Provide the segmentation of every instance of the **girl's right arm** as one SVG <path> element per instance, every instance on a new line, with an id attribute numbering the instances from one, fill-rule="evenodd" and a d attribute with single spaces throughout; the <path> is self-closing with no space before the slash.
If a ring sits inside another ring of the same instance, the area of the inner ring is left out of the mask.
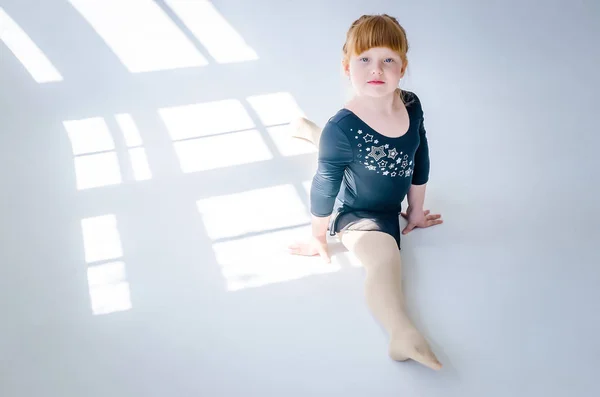
<path id="1" fill-rule="evenodd" d="M 330 216 L 319 217 L 312 215 L 312 236 L 320 240 L 326 241 L 326 235 L 329 223 Z"/>
<path id="2" fill-rule="evenodd" d="M 310 211 L 312 215 L 312 227 L 311 236 L 308 242 L 295 243 L 289 246 L 290 252 L 294 254 L 311 256 L 319 254 L 326 263 L 331 263 L 327 247 L 327 231 L 334 204 L 340 188 L 346 167 L 350 164 L 353 158 L 353 152 L 348 138 L 338 125 L 329 121 L 325 126 L 320 139 L 317 171 L 312 181 L 310 197 Z"/>
<path id="3" fill-rule="evenodd" d="M 317 171 L 312 181 L 310 200 L 310 209 L 312 216 L 312 236 L 324 240 L 327 233 L 330 217 L 333 211 L 335 200 L 339 192 L 345 170 L 352 161 L 353 157 L 353 151 L 348 138 L 344 131 L 335 123 L 330 121 L 325 126 L 321 135 L 319 146 L 318 161 Z"/>

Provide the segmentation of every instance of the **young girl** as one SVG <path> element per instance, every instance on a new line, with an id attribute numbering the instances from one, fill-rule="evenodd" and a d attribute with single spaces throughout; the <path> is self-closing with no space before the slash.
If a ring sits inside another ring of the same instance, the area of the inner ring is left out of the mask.
<path id="1" fill-rule="evenodd" d="M 368 306 L 389 335 L 389 357 L 398 361 L 412 359 L 438 371 L 442 366 L 419 331 L 415 327 L 406 312 L 401 284 L 400 236 L 409 232 L 416 227 L 423 228 L 442 223 L 439 215 L 431 215 L 423 209 L 426 184 L 429 177 L 430 163 L 422 106 L 417 94 L 397 88 L 406 70 L 408 45 L 405 31 L 395 18 L 385 15 L 364 15 L 354 22 L 347 33 L 346 42 L 343 48 L 343 68 L 353 87 L 355 96 L 327 122 L 322 131 L 313 123 L 304 119 L 297 124 L 294 136 L 309 140 L 318 146 L 318 168 L 312 182 L 310 199 L 312 218 L 312 235 L 308 242 L 292 244 L 289 248 L 292 254 L 305 255 L 321 255 L 326 262 L 330 261 L 327 246 L 326 234 L 337 235 L 345 247 L 354 254 L 366 269 L 365 293 Z M 399 213 L 408 220 L 408 226 L 400 232 Z M 408 197 L 408 207 L 406 213 L 401 213 L 401 202 Z"/>

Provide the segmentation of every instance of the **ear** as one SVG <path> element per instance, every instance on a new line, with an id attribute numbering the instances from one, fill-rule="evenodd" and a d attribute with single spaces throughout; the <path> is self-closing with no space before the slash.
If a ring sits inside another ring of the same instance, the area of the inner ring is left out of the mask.
<path id="1" fill-rule="evenodd" d="M 400 78 L 403 78 L 405 74 L 407 67 L 407 62 L 406 64 L 404 61 L 402 66 Z"/>
<path id="2" fill-rule="evenodd" d="M 345 60 L 342 60 L 342 68 L 346 76 L 349 76 L 350 72 L 349 71 L 349 62 Z"/>

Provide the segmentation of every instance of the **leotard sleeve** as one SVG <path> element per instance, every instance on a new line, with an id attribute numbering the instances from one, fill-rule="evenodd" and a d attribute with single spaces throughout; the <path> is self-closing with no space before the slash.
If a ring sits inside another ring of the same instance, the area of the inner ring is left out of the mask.
<path id="1" fill-rule="evenodd" d="M 316 173 L 312 181 L 310 198 L 311 212 L 314 216 L 323 217 L 329 216 L 332 213 L 336 197 L 339 192 L 344 173 L 348 165 L 352 162 L 353 156 L 353 151 L 346 133 L 341 129 L 337 123 L 329 121 L 325 126 L 321 135 L 319 146 L 318 161 L 318 165 Z"/>
<path id="2" fill-rule="evenodd" d="M 412 185 L 422 185 L 428 182 L 430 170 L 430 164 L 429 149 L 425 126 L 424 125 L 424 119 L 422 109 L 421 110 L 421 115 L 419 123 L 419 134 L 420 142 L 415 155 L 415 161 L 412 180 Z M 419 107 L 421 106 L 419 101 Z"/>

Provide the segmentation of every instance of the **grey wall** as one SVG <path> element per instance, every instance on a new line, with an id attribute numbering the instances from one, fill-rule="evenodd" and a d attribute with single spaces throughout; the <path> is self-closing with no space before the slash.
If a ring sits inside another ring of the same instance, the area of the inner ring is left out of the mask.
<path id="1" fill-rule="evenodd" d="M 0 176 L 5 184 L 0 201 L 0 394 L 4 396 L 47 396 L 282 395 L 327 395 L 496 396 L 590 396 L 599 393 L 595 372 L 600 355 L 599 331 L 600 239 L 598 125 L 600 3 L 593 1 L 315 1 L 213 1 L 214 5 L 260 56 L 257 61 L 131 75 L 85 20 L 66 1 L 0 0 L 0 6 L 22 27 L 64 76 L 62 82 L 37 84 L 0 40 Z M 367 313 L 362 298 L 362 273 L 354 269 L 234 293 L 226 293 L 211 246 L 193 203 L 197 199 L 285 183 L 299 184 L 310 178 L 314 155 L 275 159 L 269 163 L 182 175 L 166 132 L 155 112 L 159 108 L 283 91 L 290 92 L 309 117 L 322 125 L 341 105 L 346 90 L 340 72 L 340 52 L 347 27 L 362 14 L 383 12 L 396 16 L 407 30 L 411 47 L 405 88 L 415 91 L 423 102 L 431 150 L 432 173 L 425 205 L 445 218 L 444 226 L 412 233 L 404 239 L 405 282 L 411 310 L 446 367 L 436 374 L 409 363 L 397 365 L 385 359 L 385 341 Z M 108 117 L 121 111 L 134 114 L 144 139 L 154 180 L 77 192 L 71 147 L 61 121 L 96 116 Z M 91 316 L 80 219 L 107 213 L 118 214 L 134 304 L 130 311 L 104 316 Z"/>

